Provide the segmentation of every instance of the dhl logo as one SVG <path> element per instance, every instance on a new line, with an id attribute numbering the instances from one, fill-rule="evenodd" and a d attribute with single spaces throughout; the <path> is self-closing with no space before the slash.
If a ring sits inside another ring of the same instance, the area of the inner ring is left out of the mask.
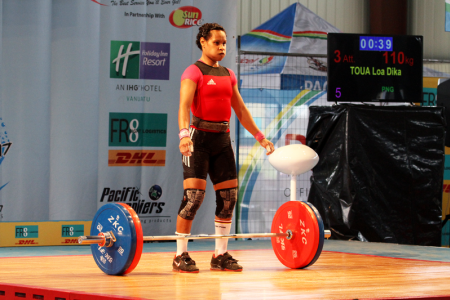
<path id="1" fill-rule="evenodd" d="M 19 240 L 19 242 L 15 244 L 18 245 L 37 245 L 38 243 L 34 241 L 36 240 Z"/>
<path id="2" fill-rule="evenodd" d="M 63 243 L 62 241 L 61 244 L 78 244 L 78 239 L 65 239 Z"/>
<path id="3" fill-rule="evenodd" d="M 165 150 L 109 150 L 108 157 L 108 166 L 151 166 L 155 167 L 160 166 L 165 166 L 165 162 L 166 152 Z"/>

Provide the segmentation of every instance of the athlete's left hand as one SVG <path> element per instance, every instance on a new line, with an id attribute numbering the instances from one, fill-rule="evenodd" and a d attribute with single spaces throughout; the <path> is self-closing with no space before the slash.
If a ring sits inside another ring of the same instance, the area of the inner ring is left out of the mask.
<path id="1" fill-rule="evenodd" d="M 261 146 L 267 150 L 266 156 L 267 155 L 269 155 L 273 153 L 275 149 L 273 143 L 268 140 L 264 138 L 259 142 Z"/>

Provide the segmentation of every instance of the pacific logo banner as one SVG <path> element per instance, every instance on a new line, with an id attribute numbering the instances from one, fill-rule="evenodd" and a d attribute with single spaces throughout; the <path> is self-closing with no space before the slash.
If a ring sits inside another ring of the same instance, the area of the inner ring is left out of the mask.
<path id="1" fill-rule="evenodd" d="M 111 41 L 110 54 L 110 78 L 131 79 L 144 79 L 169 80 L 170 60 L 170 43 L 159 43 L 132 41 Z"/>

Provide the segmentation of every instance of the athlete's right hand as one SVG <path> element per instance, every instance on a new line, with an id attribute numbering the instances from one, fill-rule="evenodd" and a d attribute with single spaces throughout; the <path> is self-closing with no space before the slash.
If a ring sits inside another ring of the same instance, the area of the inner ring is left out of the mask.
<path id="1" fill-rule="evenodd" d="M 182 155 L 187 156 L 191 156 L 193 151 L 193 144 L 192 140 L 188 137 L 184 137 L 184 138 L 180 140 L 179 148 Z"/>

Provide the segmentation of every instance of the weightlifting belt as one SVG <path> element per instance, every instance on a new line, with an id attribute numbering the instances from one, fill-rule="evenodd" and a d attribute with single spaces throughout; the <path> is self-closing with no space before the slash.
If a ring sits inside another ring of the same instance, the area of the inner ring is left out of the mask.
<path id="1" fill-rule="evenodd" d="M 221 132 L 226 132 L 229 128 L 229 122 L 214 122 L 203 120 L 195 116 L 193 116 L 192 125 L 197 128 L 200 129 L 211 130 Z"/>

